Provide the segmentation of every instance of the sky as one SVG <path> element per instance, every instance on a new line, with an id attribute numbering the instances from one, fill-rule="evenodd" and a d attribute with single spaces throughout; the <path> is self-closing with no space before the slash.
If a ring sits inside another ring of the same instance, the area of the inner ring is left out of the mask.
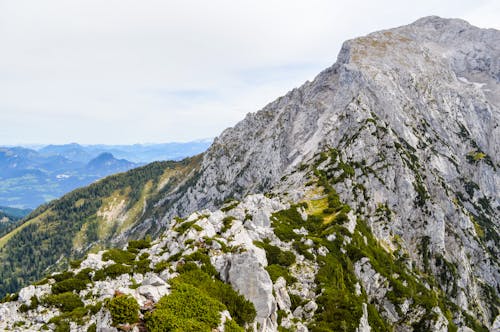
<path id="1" fill-rule="evenodd" d="M 309 80 L 334 63 L 343 41 L 378 30 L 408 24 L 423 16 L 434 15 L 464 19 L 479 27 L 500 29 L 500 1 L 478 0 L 365 1 L 279 0 L 181 0 L 0 0 L 0 145 L 33 144 L 62 144 L 72 142 L 84 144 L 125 144 L 195 140 L 217 136 L 224 129 L 237 123 L 249 112 L 257 111 L 273 100 Z"/>

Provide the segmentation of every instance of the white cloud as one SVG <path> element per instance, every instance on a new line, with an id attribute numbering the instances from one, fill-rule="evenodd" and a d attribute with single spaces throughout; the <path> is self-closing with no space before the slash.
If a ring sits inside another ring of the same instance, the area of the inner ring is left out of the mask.
<path id="1" fill-rule="evenodd" d="M 376 30 L 409 23 L 422 16 L 435 14 L 447 17 L 463 17 L 478 25 L 488 27 L 498 23 L 500 9 L 494 1 L 421 1 L 410 6 L 403 1 L 284 1 L 214 0 L 210 1 L 110 0 L 30 0 L 2 0 L 0 4 L 0 114 L 0 144 L 62 142 L 78 141 L 84 143 L 126 143 L 156 141 L 184 140 L 217 135 L 221 130 L 243 118 L 245 113 L 257 110 L 280 95 L 304 82 L 334 62 L 342 41 Z"/>

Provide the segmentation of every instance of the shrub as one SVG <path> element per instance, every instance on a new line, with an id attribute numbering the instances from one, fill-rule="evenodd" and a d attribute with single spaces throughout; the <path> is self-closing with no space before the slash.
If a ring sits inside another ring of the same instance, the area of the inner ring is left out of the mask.
<path id="1" fill-rule="evenodd" d="M 151 271 L 150 265 L 151 261 L 150 259 L 141 259 L 143 260 L 136 261 L 134 262 L 134 266 L 133 268 L 134 272 L 144 274 L 150 271 Z"/>
<path id="2" fill-rule="evenodd" d="M 155 273 L 159 273 L 163 271 L 169 267 L 170 267 L 170 263 L 167 261 L 159 261 L 154 267 L 154 271 Z"/>
<path id="3" fill-rule="evenodd" d="M 276 264 L 282 266 L 287 267 L 295 263 L 296 256 L 292 252 L 288 251 L 284 251 L 277 247 L 264 242 L 255 242 L 256 245 L 262 248 L 266 251 L 266 256 L 267 260 L 270 265 Z"/>
<path id="4" fill-rule="evenodd" d="M 187 332 L 195 332 L 206 331 L 208 332 L 212 330 L 208 325 L 195 319 L 186 319 L 180 318 L 171 313 L 170 311 L 158 309 L 153 312 L 147 313 L 145 315 L 146 327 L 149 332 L 166 332 L 170 331 Z"/>
<path id="5" fill-rule="evenodd" d="M 131 323 L 135 323 L 139 318 L 139 312 L 140 308 L 137 302 L 134 298 L 130 296 L 125 296 L 124 295 L 115 297 L 107 302 L 106 307 L 110 312 L 113 322 L 114 326 L 121 324 Z"/>
<path id="6" fill-rule="evenodd" d="M 197 221 L 195 220 L 192 221 L 184 222 L 175 228 L 175 231 L 179 233 L 179 234 L 183 234 Z"/>
<path id="7" fill-rule="evenodd" d="M 70 267 L 74 269 L 75 269 L 79 268 L 83 260 L 79 259 L 81 260 L 73 260 L 69 262 Z"/>
<path id="8" fill-rule="evenodd" d="M 54 279 L 57 282 L 59 282 L 73 277 L 74 276 L 73 272 L 67 271 L 64 272 L 52 275 L 50 278 Z"/>
<path id="9" fill-rule="evenodd" d="M 67 293 L 55 294 L 51 294 L 46 296 L 42 300 L 45 304 L 59 308 L 63 312 L 70 312 L 77 308 L 82 307 L 84 305 L 79 296 L 71 292 L 65 292 Z"/>
<path id="10" fill-rule="evenodd" d="M 70 279 L 63 280 L 52 285 L 51 289 L 53 294 L 59 294 L 61 293 L 74 291 L 78 292 L 86 288 L 86 284 L 87 284 L 84 280 L 73 278 L 68 278 Z"/>
<path id="11" fill-rule="evenodd" d="M 221 303 L 195 287 L 186 283 L 177 282 L 172 285 L 173 289 L 170 295 L 162 297 L 156 306 L 157 310 L 145 316 L 146 324 L 148 330 L 153 332 L 160 331 L 210 331 L 211 328 L 217 327 L 220 321 L 220 311 L 224 310 L 225 306 Z"/>
<path id="12" fill-rule="evenodd" d="M 105 277 L 115 278 L 119 276 L 119 275 L 126 274 L 131 272 L 131 267 L 120 264 L 113 264 L 101 270 L 96 271 L 93 279 L 94 281 L 103 280 L 107 278 Z"/>
<path id="13" fill-rule="evenodd" d="M 134 261 L 136 256 L 133 253 L 119 249 L 113 248 L 103 253 L 102 257 L 104 261 L 112 260 L 116 263 L 121 264 L 130 264 Z"/>
<path id="14" fill-rule="evenodd" d="M 91 278 L 91 274 L 93 271 L 93 269 L 91 268 L 87 268 L 83 269 L 74 276 L 74 278 L 90 282 Z"/>
<path id="15" fill-rule="evenodd" d="M 172 280 L 173 283 L 179 282 L 189 284 L 194 286 L 201 290 L 210 296 L 216 299 L 225 305 L 231 316 L 238 324 L 243 325 L 251 322 L 255 319 L 256 313 L 254 305 L 233 289 L 230 285 L 226 284 L 219 280 L 211 278 L 207 273 L 198 268 L 197 268 L 187 272 Z"/>
<path id="16" fill-rule="evenodd" d="M 209 257 L 206 253 L 201 250 L 197 250 L 197 251 L 193 253 L 190 255 L 184 257 L 185 262 L 200 262 L 201 264 L 201 269 L 205 272 L 211 276 L 216 276 L 219 274 L 218 273 L 211 263 Z"/>
<path id="17" fill-rule="evenodd" d="M 303 255 L 306 259 L 310 260 L 314 260 L 315 259 L 314 255 L 310 252 L 308 250 L 310 247 L 304 243 L 299 241 L 295 240 L 292 245 L 293 247 L 299 254 Z"/>
<path id="18" fill-rule="evenodd" d="M 151 246 L 151 240 L 149 239 L 143 239 L 141 240 L 133 240 L 129 241 L 127 248 L 128 251 L 131 252 L 136 253 L 140 251 L 141 249 L 150 248 Z"/>
<path id="19" fill-rule="evenodd" d="M 224 331 L 227 332 L 244 332 L 245 330 L 241 327 L 233 320 L 226 320 L 226 322 L 224 324 Z"/>
<path id="20" fill-rule="evenodd" d="M 69 332 L 71 331 L 70 327 L 70 323 L 66 321 L 60 321 L 56 326 L 54 330 L 54 332 Z"/>
<path id="21" fill-rule="evenodd" d="M 274 264 L 266 266 L 266 269 L 269 274 L 272 281 L 275 282 L 280 276 L 284 278 L 286 280 L 287 284 L 291 284 L 295 282 L 296 282 L 296 278 L 291 275 L 287 269 L 279 265 Z"/>

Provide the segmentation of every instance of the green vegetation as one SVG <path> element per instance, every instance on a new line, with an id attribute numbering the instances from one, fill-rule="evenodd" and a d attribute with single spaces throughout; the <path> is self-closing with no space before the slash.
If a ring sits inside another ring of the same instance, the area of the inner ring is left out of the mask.
<path id="1" fill-rule="evenodd" d="M 227 332 L 244 332 L 245 330 L 241 327 L 233 320 L 226 320 L 226 322 L 224 324 L 224 331 Z"/>
<path id="2" fill-rule="evenodd" d="M 126 209 L 131 217 L 126 221 L 129 226 L 157 213 L 162 215 L 164 207 L 153 208 L 153 203 L 168 191 L 176 187 L 195 166 L 201 160 L 198 156 L 178 162 L 157 162 L 103 179 L 81 189 L 76 190 L 35 210 L 17 228 L 0 238 L 0 298 L 6 294 L 17 291 L 20 287 L 38 280 L 48 272 L 64 268 L 70 260 L 79 259 L 86 253 L 74 248 L 89 250 L 88 244 L 99 241 L 102 248 L 111 245 L 110 240 L 123 230 L 114 221 L 103 223 L 105 217 L 102 213 L 113 207 L 112 203 L 116 205 L 120 202 L 112 199 L 123 199 Z M 142 240 L 130 246 L 136 250 L 146 244 Z M 155 224 L 149 233 L 157 235 L 160 230 Z M 67 260 L 57 261 L 63 256 Z M 164 182 L 167 177 L 170 181 Z"/>
<path id="3" fill-rule="evenodd" d="M 148 237 L 148 238 L 140 240 L 133 240 L 129 241 L 127 248 L 127 251 L 136 254 L 142 249 L 150 248 L 151 246 L 151 237 Z"/>
<path id="4" fill-rule="evenodd" d="M 236 218 L 232 216 L 227 216 L 222 219 L 223 224 L 223 227 L 221 229 L 221 233 L 223 233 L 230 229 L 232 225 L 233 220 L 237 219 Z"/>
<path id="5" fill-rule="evenodd" d="M 266 252 L 266 257 L 269 265 L 276 264 L 285 267 L 287 267 L 295 263 L 296 256 L 292 252 L 288 251 L 284 251 L 279 248 L 268 243 L 270 242 L 261 242 L 255 241 L 254 244 L 259 247 L 264 249 Z"/>
<path id="6" fill-rule="evenodd" d="M 56 294 L 52 294 L 48 295 L 42 299 L 42 303 L 47 305 L 56 307 L 63 312 L 70 312 L 79 307 L 83 307 L 83 303 L 79 297 L 79 296 L 71 292 L 65 292 L 67 293 Z"/>
<path id="7" fill-rule="evenodd" d="M 178 283 L 188 284 L 194 286 L 201 291 L 224 305 L 230 313 L 232 317 L 238 324 L 243 325 L 254 320 L 256 313 L 253 304 L 245 299 L 242 295 L 238 294 L 230 285 L 224 283 L 218 279 L 214 278 L 199 268 L 195 268 L 182 274 L 173 280 L 173 284 Z"/>
<path id="8" fill-rule="evenodd" d="M 132 272 L 132 268 L 128 266 L 120 264 L 114 264 L 109 266 L 95 272 L 93 279 L 95 281 L 104 280 L 108 277 L 113 278 L 115 278 L 123 274 L 127 274 Z"/>
<path id="9" fill-rule="evenodd" d="M 139 306 L 137 302 L 134 298 L 130 296 L 121 295 L 113 298 L 106 303 L 106 307 L 110 312 L 113 321 L 113 325 L 115 326 L 128 323 L 132 324 L 138 321 L 139 317 Z"/>
<path id="10" fill-rule="evenodd" d="M 103 253 L 102 258 L 105 261 L 112 260 L 116 263 L 121 264 L 132 264 L 132 263 L 135 259 L 136 255 L 130 252 L 119 249 L 113 248 Z"/>
<path id="11" fill-rule="evenodd" d="M 51 287 L 53 295 L 54 294 L 58 294 L 62 293 L 75 291 L 78 292 L 86 288 L 86 286 L 87 282 L 83 280 L 75 278 L 70 278 L 54 283 Z"/>
<path id="12" fill-rule="evenodd" d="M 227 204 L 220 209 L 221 211 L 225 213 L 233 209 L 239 205 L 239 202 L 237 201 L 232 200 L 228 202 L 227 203 Z"/>
<path id="13" fill-rule="evenodd" d="M 362 311 L 362 303 L 368 303 L 369 321 L 373 331 L 391 331 L 392 328 L 380 314 L 376 303 L 369 303 L 366 293 L 356 294 L 356 285 L 358 281 L 354 272 L 354 263 L 366 256 L 373 268 L 388 280 L 388 299 L 395 304 L 401 304 L 406 299 L 412 299 L 414 305 L 426 311 L 421 320 L 413 324 L 416 329 L 422 328 L 434 315 L 432 308 L 439 306 L 448 319 L 452 331 L 455 327 L 451 320 L 451 314 L 455 309 L 440 289 L 434 286 L 437 282 L 426 274 L 410 272 L 404 259 L 400 259 L 384 249 L 372 234 L 369 228 L 363 220 L 358 220 L 353 234 L 345 228 L 350 207 L 342 203 L 334 188 L 335 184 L 353 176 L 353 169 L 364 165 L 351 165 L 341 160 L 336 149 L 321 154 L 315 166 L 322 164 L 321 170 L 313 166 L 312 170 L 318 186 L 322 191 L 325 198 L 304 202 L 273 214 L 271 219 L 275 233 L 282 241 L 291 242 L 294 249 L 308 259 L 316 261 L 320 268 L 316 276 L 318 309 L 309 327 L 311 331 L 354 331 L 358 326 Z M 268 258 L 272 257 L 274 264 L 267 268 L 272 280 L 288 272 L 283 263 L 277 250 L 265 243 L 256 243 L 269 253 Z M 325 256 L 315 256 L 309 252 L 310 247 L 302 242 L 304 236 L 293 231 L 303 228 L 308 232 L 307 238 L 312 240 L 314 248 L 325 247 L 329 250 Z M 418 161 L 410 149 L 400 147 L 403 157 L 418 170 Z M 391 212 L 387 205 L 379 205 L 375 214 L 387 220 L 391 219 Z M 417 180 L 417 191 L 421 198 L 418 202 L 423 205 L 428 194 L 420 178 Z M 299 209 L 305 210 L 308 214 L 307 221 L 302 219 Z M 453 273 L 453 266 L 447 264 L 445 268 L 446 273 Z M 295 306 L 302 304 L 300 298 L 291 298 Z M 334 241 L 327 241 L 326 235 L 335 234 Z M 422 250 L 428 252 L 424 238 Z M 343 241 L 349 236 L 349 242 Z M 424 254 L 424 258 L 432 259 Z M 324 164 L 328 159 L 330 164 Z"/>
<path id="14" fill-rule="evenodd" d="M 171 294 L 160 299 L 154 311 L 145 315 L 145 320 L 147 328 L 151 332 L 180 331 L 211 331 L 211 329 L 217 327 L 220 322 L 220 311 L 225 309 L 224 305 L 192 285 L 181 283 L 174 284 Z"/>
<path id="15" fill-rule="evenodd" d="M 296 282 L 296 278 L 291 275 L 287 268 L 281 266 L 276 264 L 272 264 L 267 266 L 266 269 L 269 274 L 272 281 L 275 282 L 280 276 L 284 278 L 289 286 L 291 284 L 295 282 Z"/>
<path id="16" fill-rule="evenodd" d="M 289 284 L 293 283 L 297 280 L 290 273 L 288 270 L 288 267 L 295 263 L 296 257 L 292 252 L 288 251 L 284 251 L 277 247 L 272 245 L 267 241 L 261 242 L 255 241 L 254 244 L 259 247 L 264 249 L 266 252 L 266 257 L 269 265 L 266 268 L 273 282 L 274 282 L 281 276 L 286 280 L 288 285 Z"/>

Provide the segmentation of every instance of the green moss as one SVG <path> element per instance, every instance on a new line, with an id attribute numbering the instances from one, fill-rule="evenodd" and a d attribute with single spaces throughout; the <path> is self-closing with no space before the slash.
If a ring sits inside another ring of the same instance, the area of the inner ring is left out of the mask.
<path id="1" fill-rule="evenodd" d="M 106 303 L 106 307 L 110 312 L 113 321 L 113 325 L 116 326 L 122 324 L 130 323 L 131 324 L 137 322 L 139 318 L 139 306 L 136 300 L 131 296 L 122 295 L 113 298 Z"/>

